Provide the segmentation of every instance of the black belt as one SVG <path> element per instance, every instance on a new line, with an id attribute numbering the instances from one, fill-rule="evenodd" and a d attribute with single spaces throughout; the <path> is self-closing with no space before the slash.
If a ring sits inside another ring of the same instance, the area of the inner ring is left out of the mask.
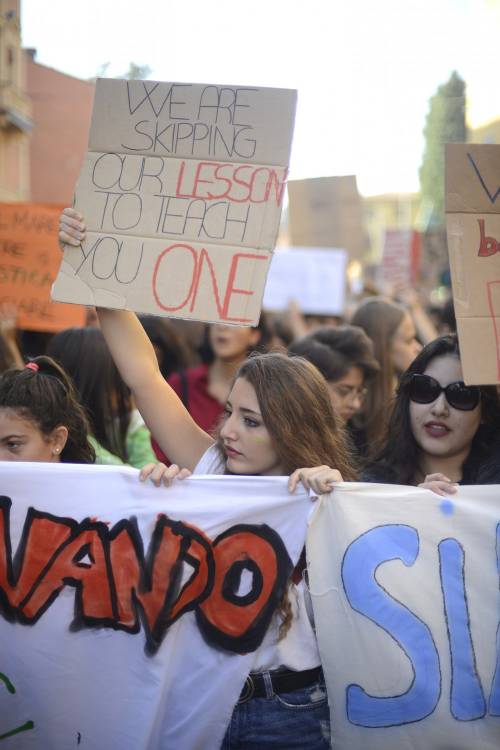
<path id="1" fill-rule="evenodd" d="M 287 693 L 313 685 L 322 678 L 322 668 L 319 666 L 313 669 L 302 671 L 280 670 L 268 672 L 270 677 L 273 690 L 275 694 Z M 250 673 L 247 677 L 243 688 L 239 698 L 238 703 L 244 703 L 255 697 L 266 697 L 266 688 L 263 673 Z"/>

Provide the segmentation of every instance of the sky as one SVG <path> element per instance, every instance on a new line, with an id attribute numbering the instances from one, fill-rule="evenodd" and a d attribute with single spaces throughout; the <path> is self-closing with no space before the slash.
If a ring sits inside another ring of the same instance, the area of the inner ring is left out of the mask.
<path id="1" fill-rule="evenodd" d="M 37 62 L 81 78 L 94 78 L 107 63 L 106 76 L 124 75 L 131 62 L 149 66 L 151 80 L 298 88 L 298 103 L 289 179 L 334 175 L 356 174 L 360 191 L 365 195 L 419 191 L 418 172 L 424 146 L 423 131 L 430 98 L 455 69 L 467 83 L 469 122 L 473 127 L 500 116 L 499 62 L 500 58 L 500 0 L 274 0 L 186 0 L 175 2 L 171 0 L 22 0 L 22 46 L 37 48 Z"/>

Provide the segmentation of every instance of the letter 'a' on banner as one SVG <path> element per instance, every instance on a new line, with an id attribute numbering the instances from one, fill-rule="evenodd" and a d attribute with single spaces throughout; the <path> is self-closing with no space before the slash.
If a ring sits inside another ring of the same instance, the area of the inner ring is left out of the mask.
<path id="1" fill-rule="evenodd" d="M 75 208 L 85 216 L 87 237 L 80 247 L 67 247 L 52 292 L 53 300 L 144 312 L 155 315 L 242 325 L 258 324 L 267 272 L 277 237 L 289 163 L 296 105 L 296 90 L 270 88 L 98 79 L 87 153 L 75 191 Z"/>
<path id="2" fill-rule="evenodd" d="M 500 384 L 500 145 L 480 145 L 459 143 L 446 145 L 446 202 L 447 236 L 452 280 L 453 294 L 464 379 L 467 384 Z"/>
<path id="3" fill-rule="evenodd" d="M 304 547 L 307 524 L 313 505 L 304 489 L 290 495 L 285 477 L 193 477 L 166 490 L 139 481 L 137 470 L 127 467 L 5 462 L 0 467 L 0 747 L 15 750 L 66 750 L 74 747 L 95 750 L 219 750 L 232 713 L 270 624 L 273 634 L 276 615 L 293 570 Z"/>
<path id="4" fill-rule="evenodd" d="M 327 686 L 331 714 L 332 747 L 339 750 L 495 750 L 500 747 L 500 486 L 463 486 L 449 499 L 424 489 L 394 485 L 339 484 L 330 496 L 321 496 L 309 525 L 307 543 L 308 575 L 319 648 Z"/>

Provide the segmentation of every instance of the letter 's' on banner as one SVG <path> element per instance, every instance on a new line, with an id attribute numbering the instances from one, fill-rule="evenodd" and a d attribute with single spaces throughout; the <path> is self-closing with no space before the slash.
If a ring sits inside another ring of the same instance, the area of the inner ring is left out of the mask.
<path id="1" fill-rule="evenodd" d="M 500 604 L 500 486 L 460 487 L 458 493 L 447 499 L 420 488 L 392 485 L 344 484 L 319 500 L 310 524 L 307 543 L 309 580 L 321 658 L 325 674 L 332 716 L 332 745 L 338 750 L 427 750 L 447 747 L 456 750 L 494 750 L 500 746 L 500 643 L 499 632 Z"/>

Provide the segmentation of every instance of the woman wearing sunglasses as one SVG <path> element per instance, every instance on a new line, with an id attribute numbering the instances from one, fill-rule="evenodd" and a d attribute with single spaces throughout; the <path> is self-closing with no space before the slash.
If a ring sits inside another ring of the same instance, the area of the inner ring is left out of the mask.
<path id="1" fill-rule="evenodd" d="M 492 386 L 465 386 L 463 379 L 457 336 L 445 335 L 431 342 L 420 352 L 400 380 L 386 436 L 381 448 L 363 474 L 364 481 L 417 485 L 430 489 L 442 495 L 456 492 L 456 484 L 500 483 L 500 460 L 497 471 L 485 476 L 483 467 L 491 464 L 493 445 L 500 429 L 500 407 L 496 388 Z"/>

